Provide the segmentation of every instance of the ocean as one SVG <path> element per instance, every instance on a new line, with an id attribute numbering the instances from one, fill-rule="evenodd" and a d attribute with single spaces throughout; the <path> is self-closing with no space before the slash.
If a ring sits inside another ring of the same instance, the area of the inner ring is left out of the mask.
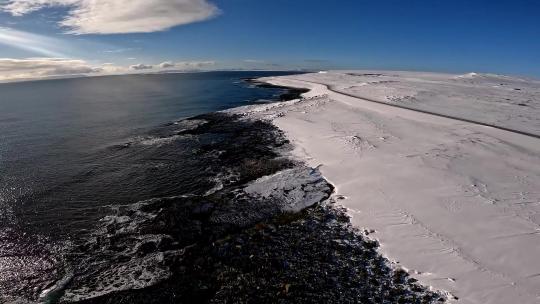
<path id="1" fill-rule="evenodd" d="M 113 213 L 114 207 L 156 198 L 201 195 L 218 186 L 221 162 L 212 162 L 206 154 L 196 152 L 205 149 L 218 142 L 231 139 L 215 130 L 206 135 L 181 134 L 181 132 L 195 128 L 202 120 L 184 120 L 194 116 L 239 106 L 276 100 L 288 90 L 281 88 L 260 88 L 242 80 L 248 78 L 292 74 L 288 72 L 208 72 L 204 73 L 136 75 L 66 79 L 0 84 L 0 303 L 3 296 L 38 299 L 41 293 L 66 276 L 66 267 L 75 267 L 66 261 L 66 249 L 92 237 L 104 217 Z"/>

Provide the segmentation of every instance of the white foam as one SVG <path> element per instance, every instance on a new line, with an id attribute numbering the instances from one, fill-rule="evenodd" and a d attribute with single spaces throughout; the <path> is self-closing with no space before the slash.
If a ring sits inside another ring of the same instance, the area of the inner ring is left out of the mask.
<path id="1" fill-rule="evenodd" d="M 173 273 L 167 260 L 182 255 L 182 250 L 148 251 L 143 247 L 157 248 L 164 242 L 169 243 L 171 239 L 170 235 L 160 234 L 144 234 L 140 232 L 141 226 L 150 222 L 161 212 L 160 208 L 146 212 L 144 207 L 172 198 L 166 198 L 152 199 L 128 205 L 114 206 L 117 215 L 106 216 L 101 220 L 100 227 L 88 241 L 87 247 L 99 248 L 96 256 L 87 256 L 80 266 L 83 270 L 78 270 L 77 275 L 64 279 L 54 286 L 43 292 L 44 299 L 62 288 L 66 287 L 61 302 L 76 302 L 103 296 L 115 292 L 140 289 L 154 285 L 170 277 Z M 109 244 L 107 240 L 115 238 L 123 241 L 118 247 L 116 243 Z M 120 261 L 116 260 L 121 257 L 125 257 Z"/>
<path id="2" fill-rule="evenodd" d="M 184 136 L 178 135 L 172 135 L 174 136 L 166 137 L 152 137 L 146 138 L 138 142 L 142 145 L 151 146 L 159 146 L 169 144 L 183 137 Z"/>

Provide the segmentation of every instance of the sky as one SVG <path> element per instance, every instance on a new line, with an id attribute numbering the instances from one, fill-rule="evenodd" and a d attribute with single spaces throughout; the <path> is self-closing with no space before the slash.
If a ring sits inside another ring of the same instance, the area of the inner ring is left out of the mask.
<path id="1" fill-rule="evenodd" d="M 202 0 L 0 0 L 0 81 L 70 75 L 92 75 L 171 71 L 238 69 L 268 69 L 272 70 L 375 69 L 436 71 L 457 73 L 480 72 L 540 77 L 540 1 L 530 0 L 499 1 L 471 0 L 411 0 L 407 1 L 399 0 Z"/>

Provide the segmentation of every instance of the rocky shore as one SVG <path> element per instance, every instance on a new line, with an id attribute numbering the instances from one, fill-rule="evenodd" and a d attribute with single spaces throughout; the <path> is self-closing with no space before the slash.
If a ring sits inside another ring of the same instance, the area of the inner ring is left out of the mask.
<path id="1" fill-rule="evenodd" d="M 280 95 L 278 99 L 281 101 L 286 101 L 301 98 L 302 94 L 309 92 L 309 89 L 287 87 L 276 85 L 261 81 L 257 78 L 244 78 L 243 81 L 251 84 L 261 88 L 273 88 L 282 89 L 286 91 L 286 92 Z"/>
<path id="2" fill-rule="evenodd" d="M 334 193 L 334 188 L 319 171 L 292 157 L 293 146 L 282 131 L 269 121 L 240 112 L 226 111 L 201 115 L 161 126 L 145 137 L 112 147 L 120 155 L 135 155 L 133 176 L 140 177 L 140 190 L 154 184 L 166 189 L 148 187 L 145 196 L 134 196 L 134 201 L 120 202 L 102 207 L 102 215 L 96 218 L 97 223 L 66 243 L 56 244 L 48 249 L 51 261 L 41 273 L 20 275 L 11 293 L 3 296 L 10 303 L 297 303 L 437 303 L 445 301 L 446 297 L 419 284 L 405 272 L 395 267 L 377 252 L 378 244 L 365 236 L 367 232 L 354 229 L 345 211 L 340 206 L 342 197 Z M 305 90 L 286 90 L 279 100 L 288 100 L 300 97 Z M 167 196 L 167 189 L 183 186 L 184 192 Z M 265 85 L 249 80 L 254 85 Z"/>
<path id="3" fill-rule="evenodd" d="M 187 135 L 226 133 L 226 140 L 211 142 L 197 153 L 217 153 L 216 161 L 227 166 L 228 177 L 222 176 L 221 185 L 208 195 L 156 199 L 118 208 L 115 215 L 104 219 L 101 229 L 90 242 L 83 244 L 80 250 L 101 253 L 87 258 L 78 271 L 79 275 L 69 284 L 59 302 L 98 303 L 436 303 L 445 301 L 442 296 L 418 284 L 403 271 L 392 269 L 387 261 L 377 253 L 377 243 L 369 240 L 359 231 L 352 228 L 344 211 L 339 208 L 332 195 L 333 187 L 325 181 L 318 171 L 285 156 L 291 148 L 281 131 L 269 123 L 243 118 L 237 115 L 216 113 L 193 118 L 206 123 L 181 133 Z M 99 266 L 114 264 L 114 269 Z M 107 290 L 111 286 L 117 286 L 116 290 Z"/>

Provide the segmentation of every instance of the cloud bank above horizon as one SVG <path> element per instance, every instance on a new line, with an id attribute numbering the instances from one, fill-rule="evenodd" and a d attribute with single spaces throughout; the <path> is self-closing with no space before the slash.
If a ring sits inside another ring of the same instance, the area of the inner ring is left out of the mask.
<path id="1" fill-rule="evenodd" d="M 173 62 L 167 61 L 160 64 L 158 65 L 162 69 L 168 69 L 172 68 L 184 70 L 198 70 L 214 66 L 217 63 L 214 61 L 189 61 Z"/>
<path id="2" fill-rule="evenodd" d="M 29 79 L 34 79 L 70 75 L 86 75 L 101 72 L 104 70 L 99 67 L 93 67 L 84 61 L 82 60 L 55 58 L 34 58 L 20 59 L 0 58 L 0 81 L 9 81 Z"/>
<path id="3" fill-rule="evenodd" d="M 202 21 L 216 16 L 220 11 L 217 7 L 206 0 L 117 0 L 113 1 L 105 0 L 0 0 L 0 9 L 14 16 L 22 16 L 49 7 L 67 7 L 69 11 L 67 16 L 59 22 L 60 26 L 67 28 L 67 33 L 74 34 L 112 34 L 135 33 L 146 33 L 166 30 L 176 26 Z"/>
<path id="4" fill-rule="evenodd" d="M 61 77 L 86 76 L 129 74 L 145 72 L 157 73 L 161 72 L 165 72 L 172 68 L 176 71 L 200 71 L 207 70 L 215 65 L 215 61 L 194 61 L 172 62 L 166 62 L 156 65 L 145 64 L 141 63 L 129 66 L 124 66 L 108 63 L 93 65 L 84 60 L 77 59 L 57 58 L 28 58 L 22 59 L 4 58 L 0 58 L 0 83 Z"/>

